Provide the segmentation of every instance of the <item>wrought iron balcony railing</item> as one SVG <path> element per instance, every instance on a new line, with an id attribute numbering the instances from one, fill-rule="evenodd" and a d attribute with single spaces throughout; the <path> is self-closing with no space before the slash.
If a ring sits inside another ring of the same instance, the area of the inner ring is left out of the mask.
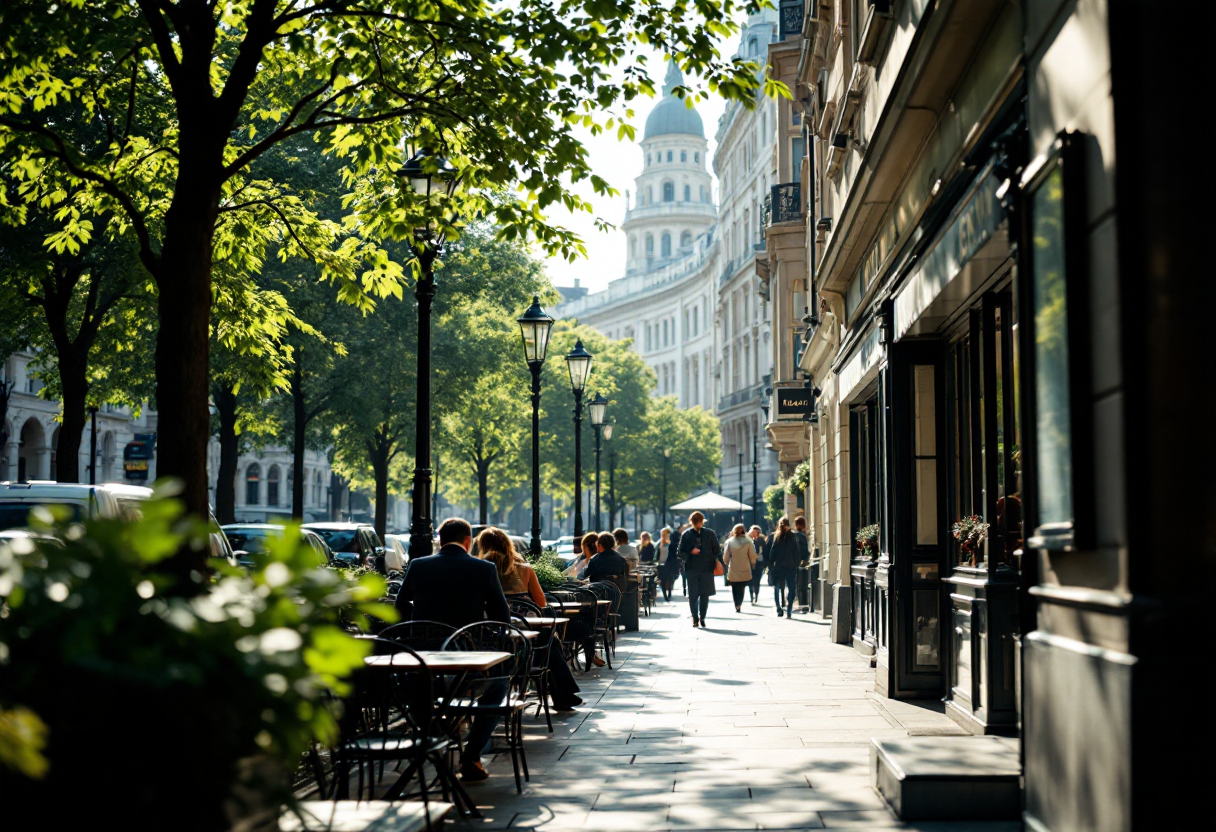
<path id="1" fill-rule="evenodd" d="M 770 213 L 768 225 L 799 220 L 802 216 L 800 182 L 792 182 L 772 186 L 770 196 L 766 201 L 766 207 Z"/>

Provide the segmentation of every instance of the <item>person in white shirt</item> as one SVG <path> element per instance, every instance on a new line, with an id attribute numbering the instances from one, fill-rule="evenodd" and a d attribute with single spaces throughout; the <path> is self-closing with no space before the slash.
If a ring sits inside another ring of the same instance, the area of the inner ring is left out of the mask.
<path id="1" fill-rule="evenodd" d="M 637 548 L 630 544 L 628 534 L 624 528 L 618 528 L 612 533 L 616 542 L 616 551 L 628 561 L 630 572 L 636 572 L 638 567 L 640 558 Z"/>

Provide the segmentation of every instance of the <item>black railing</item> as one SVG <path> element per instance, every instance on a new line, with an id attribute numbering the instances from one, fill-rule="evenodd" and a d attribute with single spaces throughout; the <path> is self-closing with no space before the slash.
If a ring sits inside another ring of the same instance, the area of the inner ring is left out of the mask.
<path id="1" fill-rule="evenodd" d="M 803 27 L 803 11 L 804 3 L 800 0 L 782 0 L 779 7 L 780 29 L 780 36 L 782 40 L 791 35 L 800 35 Z"/>
<path id="2" fill-rule="evenodd" d="M 764 385 L 761 384 L 742 389 L 720 399 L 717 410 L 722 411 L 755 399 L 759 399 Z"/>
<path id="3" fill-rule="evenodd" d="M 766 212 L 770 212 L 769 225 L 774 224 L 793 221 L 801 219 L 802 213 L 800 186 L 799 181 L 771 186 L 770 200 L 766 202 L 766 206 L 770 206 Z"/>

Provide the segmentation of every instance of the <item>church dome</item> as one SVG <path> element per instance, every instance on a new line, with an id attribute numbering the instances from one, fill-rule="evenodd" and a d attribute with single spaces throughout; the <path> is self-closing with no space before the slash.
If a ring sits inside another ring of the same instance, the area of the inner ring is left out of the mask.
<path id="1" fill-rule="evenodd" d="M 662 100 L 656 105 L 647 118 L 642 139 L 650 139 L 658 136 L 672 134 L 686 134 L 704 138 L 704 133 L 702 119 L 695 109 L 689 107 L 684 100 L 674 94 L 674 88 L 683 84 L 682 74 L 675 62 L 670 60 L 665 77 Z"/>

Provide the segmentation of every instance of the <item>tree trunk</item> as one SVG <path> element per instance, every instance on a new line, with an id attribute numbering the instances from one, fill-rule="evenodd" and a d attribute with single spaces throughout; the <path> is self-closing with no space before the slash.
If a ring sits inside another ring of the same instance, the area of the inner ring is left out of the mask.
<path id="1" fill-rule="evenodd" d="M 383 541 L 386 532 L 387 516 L 387 500 L 388 496 L 387 483 L 390 458 L 389 450 L 391 443 L 384 435 L 382 431 L 378 430 L 374 439 L 368 443 L 369 460 L 373 468 L 375 484 L 375 493 L 374 498 L 375 504 L 374 527 L 377 535 Z"/>
<path id="2" fill-rule="evenodd" d="M 86 350 L 77 348 L 66 350 L 57 350 L 57 360 L 62 391 L 63 414 L 56 451 L 56 478 L 58 482 L 71 483 L 80 482 L 79 460 L 81 443 L 86 421 L 86 401 L 88 392 Z"/>
<path id="3" fill-rule="evenodd" d="M 478 460 L 476 464 L 477 470 L 479 507 L 479 523 L 483 526 L 487 524 L 488 510 L 488 474 L 491 463 L 487 460 Z"/>
<path id="4" fill-rule="evenodd" d="M 305 441 L 308 419 L 304 391 L 300 355 L 298 350 L 295 355 L 295 362 L 291 382 L 291 391 L 293 407 L 293 426 L 292 449 L 293 457 L 292 510 L 293 519 L 302 520 L 304 516 L 305 494 Z"/>
<path id="5" fill-rule="evenodd" d="M 197 124 L 182 128 L 181 159 L 173 202 L 166 215 L 163 244 L 155 275 L 158 291 L 158 329 L 155 360 L 158 417 L 157 466 L 158 476 L 176 478 L 182 485 L 180 497 L 191 514 L 204 518 L 208 515 L 207 450 L 209 435 L 209 326 L 211 306 L 213 237 L 220 193 L 222 148 L 227 135 L 209 136 L 216 131 Z M 206 551 L 181 551 L 170 569 L 206 571 Z M 179 111 L 190 103 L 179 103 Z"/>
<path id="6" fill-rule="evenodd" d="M 235 523 L 235 496 L 238 454 L 238 437 L 236 432 L 237 412 L 237 400 L 232 384 L 219 385 L 215 390 L 213 398 L 219 417 L 219 441 L 220 451 L 219 468 L 216 487 L 215 506 L 216 515 L 220 524 Z"/>

